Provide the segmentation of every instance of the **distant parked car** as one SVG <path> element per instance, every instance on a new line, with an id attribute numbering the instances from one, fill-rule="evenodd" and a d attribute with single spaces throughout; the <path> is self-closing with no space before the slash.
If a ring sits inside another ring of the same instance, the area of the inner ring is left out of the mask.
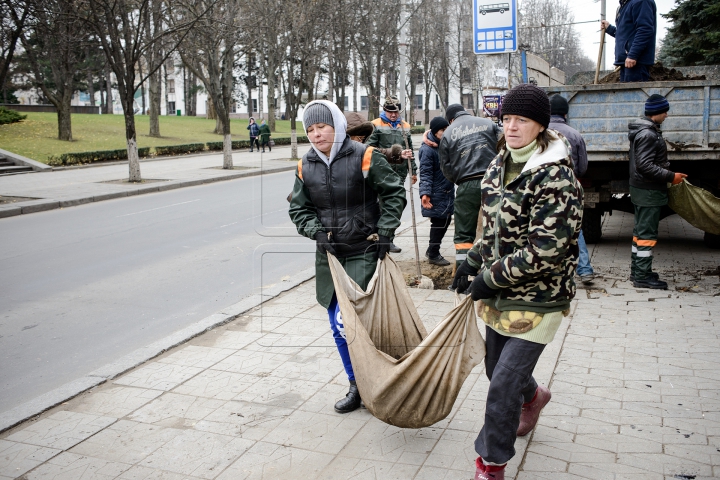
<path id="1" fill-rule="evenodd" d="M 482 15 L 489 13 L 498 12 L 502 14 L 503 13 L 510 8 L 509 3 L 502 3 L 498 4 L 479 5 L 479 10 Z"/>

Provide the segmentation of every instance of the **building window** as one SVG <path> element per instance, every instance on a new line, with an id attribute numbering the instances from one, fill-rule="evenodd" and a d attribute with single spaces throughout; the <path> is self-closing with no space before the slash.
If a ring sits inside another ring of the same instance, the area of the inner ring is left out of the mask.
<path id="1" fill-rule="evenodd" d="M 346 96 L 344 98 L 344 109 L 347 110 L 349 109 L 349 98 L 350 97 Z"/>
<path id="2" fill-rule="evenodd" d="M 463 83 L 471 83 L 472 81 L 471 71 L 470 68 L 464 67 L 461 71 L 461 79 Z"/>
<path id="3" fill-rule="evenodd" d="M 441 106 L 440 99 L 438 95 L 436 95 L 435 98 L 435 109 L 439 110 Z"/>
<path id="4" fill-rule="evenodd" d="M 252 112 L 258 112 L 258 103 L 257 99 L 252 99 Z"/>
<path id="5" fill-rule="evenodd" d="M 236 104 L 234 101 L 231 105 L 231 113 L 236 113 Z"/>
<path id="6" fill-rule="evenodd" d="M 167 84 L 168 92 L 169 93 L 175 93 L 175 82 L 173 79 L 169 79 Z"/>
<path id="7" fill-rule="evenodd" d="M 369 110 L 368 96 L 362 96 L 360 97 L 361 101 L 361 110 Z"/>
<path id="8" fill-rule="evenodd" d="M 422 109 L 423 107 L 423 96 L 421 95 L 416 95 L 415 98 L 415 106 L 413 106 L 417 109 Z"/>
<path id="9" fill-rule="evenodd" d="M 175 102 L 173 101 L 169 101 L 168 104 L 168 110 L 167 115 L 175 115 L 176 111 Z"/>
<path id="10" fill-rule="evenodd" d="M 416 84 L 423 84 L 424 82 L 424 75 L 422 71 L 420 70 L 419 69 L 416 73 Z"/>
<path id="11" fill-rule="evenodd" d="M 474 109 L 474 99 L 472 94 L 462 94 L 462 104 L 464 108 L 469 109 Z"/>

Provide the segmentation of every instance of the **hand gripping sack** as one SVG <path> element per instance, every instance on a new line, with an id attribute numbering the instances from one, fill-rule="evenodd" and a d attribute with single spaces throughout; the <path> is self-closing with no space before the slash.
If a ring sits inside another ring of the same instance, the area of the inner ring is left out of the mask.
<path id="1" fill-rule="evenodd" d="M 473 368 L 481 362 L 485 355 L 485 345 L 478 329 L 472 299 L 467 297 L 445 316 L 441 322 L 428 334 L 420 319 L 398 265 L 388 256 L 380 262 L 365 292 L 347 275 L 339 261 L 333 255 L 328 255 L 329 262 L 358 388 L 366 408 L 377 418 L 389 424 L 405 428 L 423 428 L 444 419 L 450 412 L 463 383 Z"/>

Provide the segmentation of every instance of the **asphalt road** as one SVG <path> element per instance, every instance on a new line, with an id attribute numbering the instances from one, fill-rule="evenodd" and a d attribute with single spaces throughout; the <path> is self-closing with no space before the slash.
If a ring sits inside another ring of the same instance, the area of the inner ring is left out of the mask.
<path id="1" fill-rule="evenodd" d="M 86 374 L 130 352 L 162 338 L 289 276 L 314 264 L 314 243 L 298 235 L 288 217 L 286 197 L 292 186 L 294 172 L 285 172 L 102 202 L 0 220 L 0 386 L 0 413 Z M 409 219 L 411 213 L 406 209 L 403 220 Z"/>

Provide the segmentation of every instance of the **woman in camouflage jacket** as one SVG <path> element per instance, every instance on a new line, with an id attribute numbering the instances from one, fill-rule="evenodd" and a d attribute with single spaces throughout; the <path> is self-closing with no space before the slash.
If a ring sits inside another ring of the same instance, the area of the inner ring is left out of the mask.
<path id="1" fill-rule="evenodd" d="M 525 84 L 512 89 L 504 98 L 502 108 L 504 135 L 498 143 L 498 155 L 489 166 L 481 184 L 483 233 L 468 254 L 467 260 L 458 268 L 453 287 L 464 293 L 469 287 L 473 300 L 478 300 L 478 314 L 486 324 L 486 373 L 490 381 L 485 414 L 485 423 L 475 443 L 475 449 L 480 456 L 476 461 L 476 480 L 504 479 L 505 464 L 516 454 L 513 446 L 517 436 L 527 435 L 535 427 L 542 408 L 550 401 L 550 390 L 534 381 L 532 372 L 546 344 L 552 340 L 575 293 L 574 275 L 578 257 L 577 239 L 580 231 L 582 214 L 582 190 L 574 175 L 569 145 L 561 134 L 547 129 L 550 119 L 550 105 L 546 92 L 532 85 Z M 468 276 L 476 276 L 471 284 Z"/>

